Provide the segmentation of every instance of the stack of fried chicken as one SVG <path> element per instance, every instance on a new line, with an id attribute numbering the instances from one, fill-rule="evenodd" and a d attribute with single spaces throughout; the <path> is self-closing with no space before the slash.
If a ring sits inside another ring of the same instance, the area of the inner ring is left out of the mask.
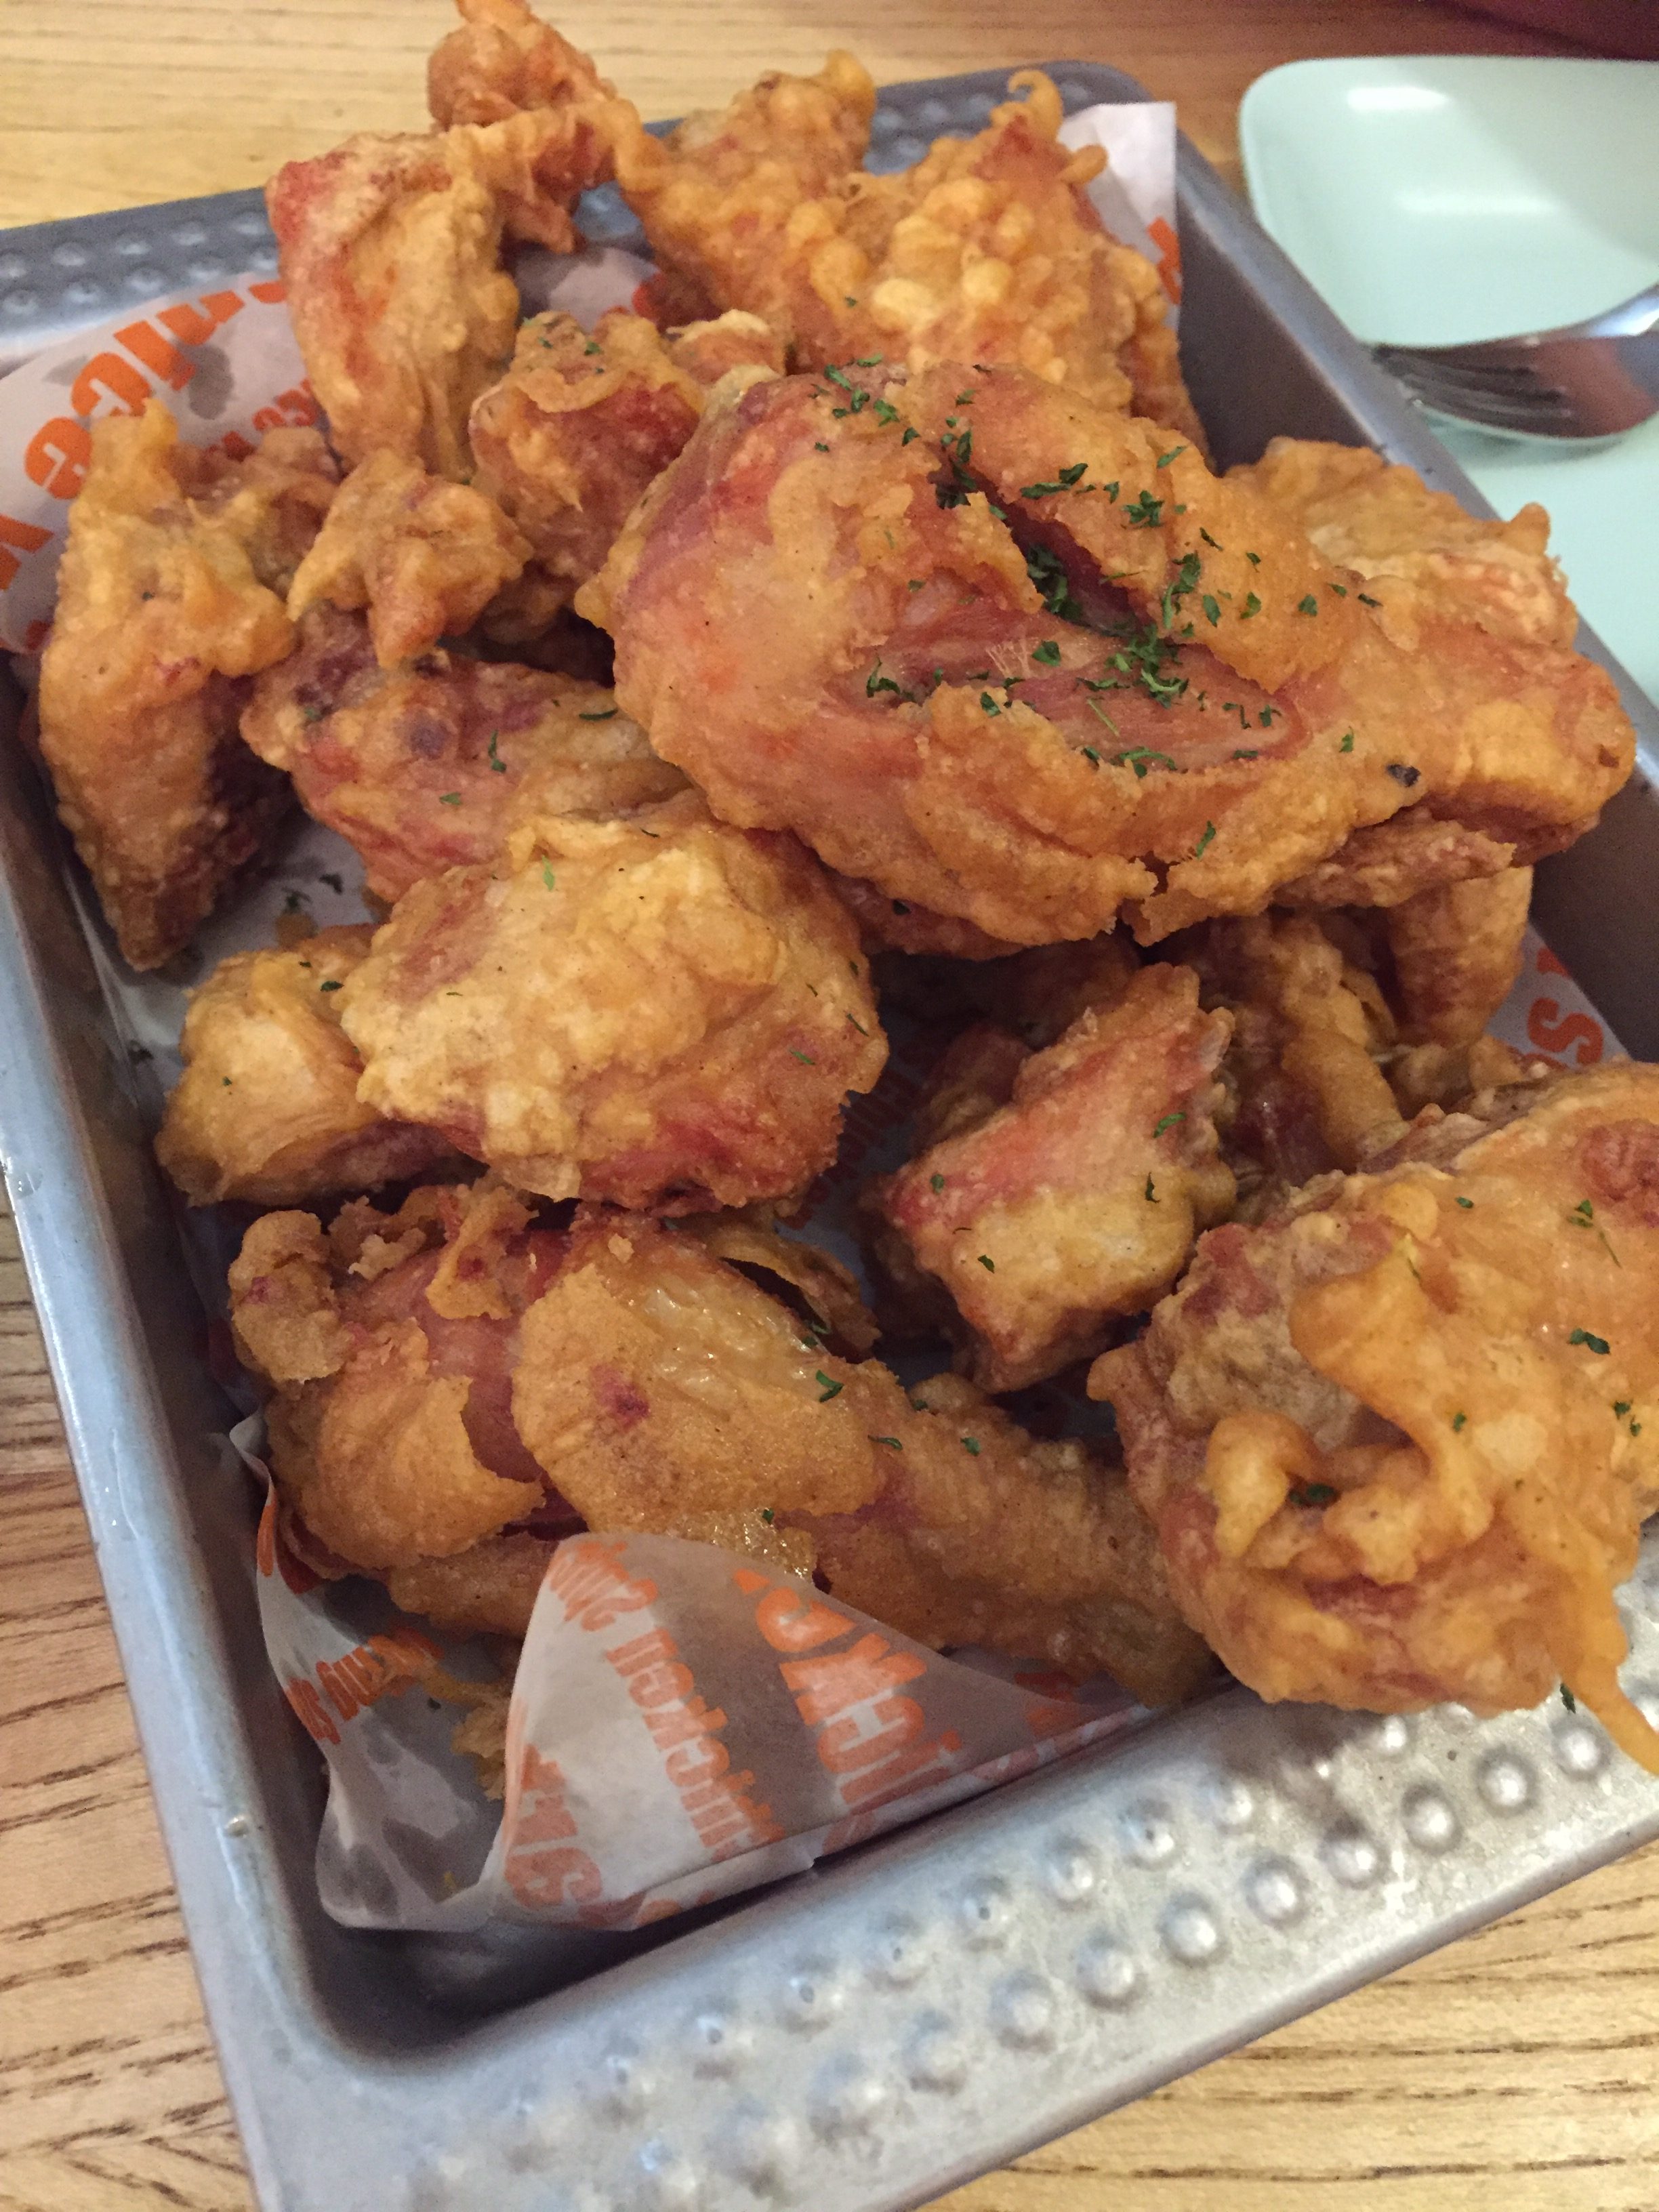
<path id="1" fill-rule="evenodd" d="M 983 131 L 890 176 L 863 170 L 873 86 L 844 53 L 811 79 L 775 76 L 660 139 L 523 0 L 468 0 L 430 65 L 432 130 L 351 139 L 269 187 L 290 309 L 327 431 L 276 430 L 240 462 L 193 453 L 160 407 L 99 425 L 41 674 L 41 743 L 66 819 L 130 963 L 165 963 L 268 846 L 291 799 L 356 848 L 379 920 L 231 957 L 194 994 L 159 1155 L 190 1202 L 257 1207 L 230 1277 L 239 1347 L 264 1386 L 285 1538 L 319 1574 L 380 1577 L 397 1602 L 451 1628 L 521 1635 L 551 1548 L 575 1528 L 672 1533 L 768 1557 L 931 1645 L 981 1645 L 1169 1701 L 1221 1661 L 1263 1694 L 1381 1711 L 1531 1706 L 1561 1681 L 1656 1769 L 1659 1737 L 1620 1691 L 1614 1598 L 1659 1482 L 1659 1070 L 1620 1062 L 1565 1076 L 1484 1034 L 1518 972 L 1533 862 L 1582 836 L 1632 770 L 1633 736 L 1605 672 L 1572 651 L 1575 617 L 1537 509 L 1489 524 L 1369 452 L 1279 439 L 1251 466 L 1211 467 L 1152 267 L 1104 231 L 1085 190 L 1103 156 L 1064 147 L 1055 88 L 1028 72 Z M 908 1160 L 862 1190 L 871 1291 L 787 1224 L 842 1152 L 844 1109 L 883 1075 L 884 1001 L 933 1043 Z M 609 182 L 641 218 L 658 270 L 632 313 L 520 315 L 511 245 L 571 248 L 580 195 Z M 1036 1432 L 1032 1386 L 1082 1380 L 1116 1410 L 1116 1441 Z M 873 1352 L 879 1339 L 948 1370 L 907 1388 Z"/>

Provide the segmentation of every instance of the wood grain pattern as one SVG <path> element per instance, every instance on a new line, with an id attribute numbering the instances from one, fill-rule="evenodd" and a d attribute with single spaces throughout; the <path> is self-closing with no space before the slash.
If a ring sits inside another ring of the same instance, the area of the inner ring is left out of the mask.
<path id="1" fill-rule="evenodd" d="M 1659 2190 L 1659 1848 L 1594 1875 L 1508 1921 L 942 2200 L 938 2212 L 1655 2212 Z M 10 1222 L 0 1217 L 0 2212 L 248 2212 L 252 2201 L 206 2033 Z M 0 226 L 258 182 L 282 159 L 320 149 L 352 128 L 408 128 L 419 118 L 422 56 L 448 21 L 445 0 L 7 0 L 0 11 Z M 559 20 L 650 113 L 713 101 L 767 65 L 816 67 L 829 44 L 853 46 L 883 80 L 1055 55 L 1115 62 L 1179 104 L 1185 127 L 1232 174 L 1237 99 L 1255 74 L 1287 59 L 1335 52 L 1563 52 L 1558 44 L 1409 0 L 572 0 Z"/>

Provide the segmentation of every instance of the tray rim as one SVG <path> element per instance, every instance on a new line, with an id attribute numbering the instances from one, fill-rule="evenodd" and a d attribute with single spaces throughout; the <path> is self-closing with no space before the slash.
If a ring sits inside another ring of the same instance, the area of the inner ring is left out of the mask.
<path id="1" fill-rule="evenodd" d="M 276 1948 L 252 1940 L 283 1884 L 259 1876 L 260 1837 L 238 1836 L 206 1849 L 195 1812 L 233 1709 L 225 1672 L 208 1674 L 216 1640 L 190 1561 L 149 1359 L 135 1331 L 131 1288 L 91 1160 L 92 1134 L 54 1021 L 54 987 L 23 924 L 10 878 L 0 871 L 0 1143 L 25 1257 L 215 2039 L 262 2204 L 302 2212 L 347 2212 L 337 2152 L 343 2129 L 376 2158 L 401 2159 L 407 2148 L 404 2083 L 436 2101 L 512 2081 L 517 2060 L 541 2058 L 577 2085 L 585 2117 L 610 2097 L 619 2120 L 635 2112 L 617 2069 L 592 2057 L 608 2026 L 623 2062 L 664 1995 L 693 1999 L 715 1978 L 769 1972 L 767 1960 L 817 1951 L 885 1897 L 900 1910 L 919 1862 L 994 1865 L 1020 1851 L 1017 1832 L 1114 1819 L 1182 1761 L 1211 1759 L 1218 1728 L 1299 1743 L 1308 1709 L 1262 1707 L 1241 1690 L 1163 1719 L 1144 1734 L 960 1808 L 740 1908 L 726 1920 L 458 2035 L 441 2051 L 386 2059 L 343 2039 L 307 1987 L 293 1928 L 275 1927 Z M 896 2212 L 1440 1944 L 1659 1832 L 1659 1808 L 1513 1868 L 1432 1925 L 1402 1922 L 1390 1941 L 1372 1942 L 1358 1970 L 1335 1951 L 1324 1971 L 1277 1987 L 1218 2030 L 1200 2024 L 1109 2078 L 1024 2103 L 965 2153 L 959 2112 L 945 2162 L 897 2160 L 865 2190 L 854 2157 L 815 2198 L 816 2212 Z M 1370 436 L 1468 499 L 1461 472 L 1183 137 L 1179 150 L 1184 218 L 1206 223 L 1281 294 L 1281 323 L 1334 379 Z M 483 2200 L 437 2134 L 423 2146 L 424 2178 L 380 2166 L 363 2206 L 399 2204 L 461 2207 Z M 744 2150 L 742 2139 L 723 2167 L 746 2198 L 787 2200 L 778 2150 Z M 647 2138 L 638 2159 L 640 2205 L 695 2203 Z M 1146 99 L 1138 84 L 1097 64 L 1048 62 L 1051 75 L 1087 84 L 1094 98 Z M 65 234 L 149 210 L 123 210 L 0 234 L 0 244 Z M 159 1647 L 186 1663 L 165 1714 L 148 1657 Z M 892 86 L 913 96 L 1006 76 L 999 70 Z M 1361 1741 L 1375 1723 L 1328 1723 L 1314 1733 L 1341 1746 Z M 1005 1962 L 988 1959 L 966 1975 L 969 1995 L 985 1996 Z M 166 204 L 168 210 L 246 204 L 245 191 Z M 536 2118 L 521 2084 L 513 2108 L 525 2127 Z M 836 2130 L 817 2127 L 821 2161 Z M 1654 765 L 1650 716 L 1643 766 Z"/>

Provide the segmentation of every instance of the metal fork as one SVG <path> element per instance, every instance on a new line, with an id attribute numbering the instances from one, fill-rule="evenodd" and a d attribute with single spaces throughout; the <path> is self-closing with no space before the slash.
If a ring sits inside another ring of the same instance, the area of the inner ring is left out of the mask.
<path id="1" fill-rule="evenodd" d="M 1422 405 L 1439 414 L 1507 435 L 1561 441 L 1604 438 L 1632 429 L 1659 411 L 1659 286 L 1658 282 L 1632 299 L 1594 319 L 1561 328 L 1478 343 L 1430 348 L 1376 344 L 1372 354 Z"/>

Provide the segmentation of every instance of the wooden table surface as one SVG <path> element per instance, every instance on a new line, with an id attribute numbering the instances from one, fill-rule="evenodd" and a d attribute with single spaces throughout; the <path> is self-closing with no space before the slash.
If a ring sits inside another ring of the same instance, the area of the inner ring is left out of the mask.
<path id="1" fill-rule="evenodd" d="M 954 2212 L 1654 2212 L 1659 2196 L 1659 1849 L 1611 1867 L 1502 1923 L 952 2195 Z M 0 1224 L 0 2212 L 245 2212 L 252 2201 L 208 2037 L 9 1220 Z M 318 152 L 352 129 L 418 126 L 423 53 L 447 24 L 444 0 L 0 0 L 0 226 L 258 183 L 285 157 Z M 1117 63 L 1178 105 L 1184 126 L 1235 179 L 1237 102 L 1261 71 L 1292 58 L 1334 53 L 1573 51 L 1420 0 L 572 0 L 557 20 L 649 114 L 716 101 L 766 66 L 814 69 L 830 44 L 851 46 L 884 81 L 1051 55 Z"/>

